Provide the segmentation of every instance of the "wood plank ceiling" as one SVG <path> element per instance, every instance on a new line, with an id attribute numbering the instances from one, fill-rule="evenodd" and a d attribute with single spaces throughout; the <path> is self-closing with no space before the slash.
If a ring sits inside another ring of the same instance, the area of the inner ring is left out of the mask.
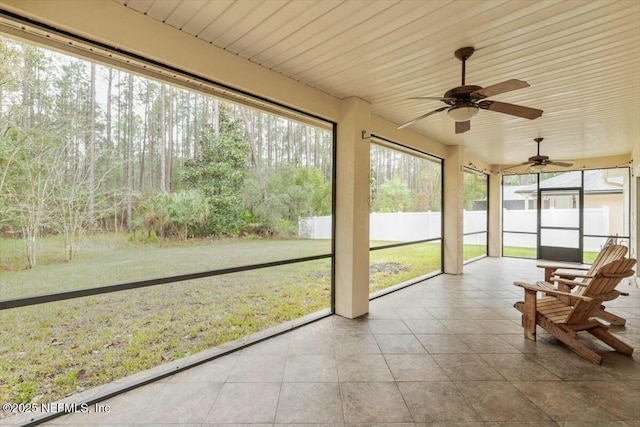
<path id="1" fill-rule="evenodd" d="M 471 131 L 460 135 L 454 134 L 454 122 L 443 112 L 412 124 L 411 129 L 448 145 L 464 144 L 471 153 L 490 164 L 509 164 L 524 161 L 535 153 L 534 137 L 543 136 L 542 152 L 556 159 L 579 159 L 631 153 L 634 144 L 640 144 L 640 0 L 607 1 L 595 0 L 424 0 L 290 0 L 114 0 L 125 6 L 270 69 L 340 98 L 356 96 L 369 101 L 375 114 L 400 124 L 443 105 L 438 101 L 406 100 L 416 96 L 441 96 L 449 89 L 460 85 L 461 63 L 452 55 L 456 48 L 473 45 L 477 50 L 467 64 L 467 83 L 485 87 L 512 78 L 526 80 L 532 87 L 497 96 L 491 99 L 544 109 L 543 116 L 533 121 L 483 110 L 473 118 Z"/>

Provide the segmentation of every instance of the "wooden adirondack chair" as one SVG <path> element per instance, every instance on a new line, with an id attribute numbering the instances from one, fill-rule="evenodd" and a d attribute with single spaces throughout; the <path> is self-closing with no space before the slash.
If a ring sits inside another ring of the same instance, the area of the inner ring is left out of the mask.
<path id="1" fill-rule="evenodd" d="M 570 292 L 576 287 L 581 288 L 575 292 L 580 294 L 601 267 L 613 261 L 624 258 L 628 250 L 627 246 L 616 244 L 605 245 L 590 267 L 575 266 L 567 267 L 566 265 L 546 263 L 538 264 L 539 267 L 545 268 L 545 281 L 555 284 L 557 290 L 564 292 Z M 593 315 L 611 324 L 621 326 L 626 324 L 626 319 L 621 317 L 606 310 L 605 306 L 601 305 L 596 311 L 598 313 Z M 616 291 L 618 295 L 629 296 L 628 292 Z M 576 272 L 575 270 L 585 270 L 585 273 Z"/>
<path id="2" fill-rule="evenodd" d="M 518 302 L 513 306 L 523 313 L 522 320 L 525 338 L 536 341 L 536 325 L 540 325 L 544 329 L 565 344 L 580 356 L 596 364 L 601 364 L 603 358 L 597 353 L 577 339 L 577 332 L 587 331 L 617 351 L 626 354 L 632 354 L 634 349 L 608 331 L 608 327 L 595 318 L 603 301 L 615 298 L 619 295 L 615 288 L 621 280 L 634 274 L 633 268 L 636 263 L 636 259 L 623 259 L 614 261 L 602 266 L 580 294 L 564 292 L 554 289 L 544 282 L 533 284 L 514 282 L 515 285 L 524 288 L 525 296 L 524 301 Z M 549 296 L 537 299 L 538 291 Z M 567 297 L 564 301 L 555 296 Z"/>

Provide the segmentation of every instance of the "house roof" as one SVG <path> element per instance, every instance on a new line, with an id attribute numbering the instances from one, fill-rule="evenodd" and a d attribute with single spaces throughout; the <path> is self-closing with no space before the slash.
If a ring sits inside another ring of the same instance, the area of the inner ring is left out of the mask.
<path id="1" fill-rule="evenodd" d="M 592 194 L 623 193 L 623 188 L 624 180 L 622 176 L 609 176 L 608 170 L 586 170 L 584 173 L 584 194 Z M 573 171 L 563 173 L 541 181 L 539 186 L 542 188 L 556 189 L 565 188 L 575 188 L 581 186 L 581 175 L 580 171 Z M 519 186 L 505 187 L 504 192 L 505 200 L 517 200 L 516 195 L 522 195 L 526 194 L 533 195 L 537 194 L 537 184 L 530 184 Z M 510 199 L 506 196 L 514 197 Z"/>

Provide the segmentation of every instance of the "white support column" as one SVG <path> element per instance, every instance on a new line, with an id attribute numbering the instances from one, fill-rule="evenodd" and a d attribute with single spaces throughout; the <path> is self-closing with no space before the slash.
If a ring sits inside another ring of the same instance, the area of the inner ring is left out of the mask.
<path id="1" fill-rule="evenodd" d="M 451 274 L 461 274 L 463 271 L 463 218 L 464 200 L 463 195 L 464 187 L 463 170 L 464 150 L 462 146 L 450 146 L 447 150 L 447 155 L 444 161 L 444 265 L 444 272 Z"/>
<path id="2" fill-rule="evenodd" d="M 369 139 L 362 139 L 362 130 L 370 131 L 370 105 L 364 100 L 357 98 L 349 98 L 342 101 L 340 118 L 338 125 L 336 164 L 336 226 L 335 249 L 335 305 L 336 313 L 347 318 L 356 318 L 369 312 L 369 190 L 370 144 Z"/>
<path id="3" fill-rule="evenodd" d="M 489 177 L 489 186 L 488 203 L 489 215 L 488 234 L 489 238 L 488 245 L 488 256 L 495 257 L 501 257 L 502 239 L 502 184 L 501 175 L 497 174 L 491 174 Z"/>

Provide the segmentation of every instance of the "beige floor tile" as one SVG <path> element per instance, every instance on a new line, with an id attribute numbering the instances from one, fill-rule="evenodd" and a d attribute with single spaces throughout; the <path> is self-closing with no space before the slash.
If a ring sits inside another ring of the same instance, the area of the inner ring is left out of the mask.
<path id="1" fill-rule="evenodd" d="M 237 359 L 236 363 L 229 374 L 227 381 L 230 382 L 282 382 L 286 360 L 286 356 L 282 355 L 240 355 Z"/>
<path id="2" fill-rule="evenodd" d="M 460 381 L 503 380 L 505 379 L 493 368 L 478 355 L 474 354 L 433 354 L 432 356 L 436 362 L 445 373 L 450 380 L 455 381 Z"/>
<path id="3" fill-rule="evenodd" d="M 373 335 L 368 335 L 338 335 L 334 337 L 335 355 L 364 354 L 380 354 L 381 351 Z"/>
<path id="4" fill-rule="evenodd" d="M 290 355 L 287 359 L 284 375 L 284 382 L 337 382 L 338 378 L 336 361 L 334 355 Z"/>
<path id="5" fill-rule="evenodd" d="M 426 353 L 426 351 L 417 338 L 413 335 L 377 335 L 376 338 L 378 345 L 383 354 L 411 354 Z"/>
<path id="6" fill-rule="evenodd" d="M 513 382 L 514 386 L 541 410 L 555 421 L 579 421 L 590 422 L 613 421 L 619 420 L 616 416 L 600 405 L 597 397 L 586 391 L 578 385 L 562 381 L 531 381 L 529 382 Z"/>
<path id="7" fill-rule="evenodd" d="M 445 421 L 449 422 L 458 421 L 477 421 L 481 419 L 477 413 L 467 401 L 465 397 L 456 387 L 452 382 L 447 381 L 445 382 L 402 382 L 397 384 L 407 405 L 415 421 L 420 422 Z"/>
<path id="8" fill-rule="evenodd" d="M 455 382 L 456 387 L 461 391 L 466 398 L 468 403 L 472 406 L 484 421 L 522 422 L 533 421 L 552 421 L 542 410 L 537 407 L 511 384 L 503 381 L 470 381 L 468 382 Z"/>
<path id="9" fill-rule="evenodd" d="M 281 385 L 281 383 L 226 383 L 222 388 L 206 419 L 206 423 L 270 423 L 274 422 Z"/>
<path id="10" fill-rule="evenodd" d="M 438 354 L 443 353 L 448 354 L 463 353 L 473 353 L 473 350 L 468 346 L 456 335 L 449 335 L 434 334 L 430 335 L 417 335 L 417 337 L 429 354 Z"/>
<path id="11" fill-rule="evenodd" d="M 143 424 L 184 423 L 193 423 L 204 422 L 219 393 L 223 383 L 175 383 L 168 387 L 164 387 L 152 398 L 146 407 L 134 421 L 134 425 Z"/>
<path id="12" fill-rule="evenodd" d="M 447 381 L 448 379 L 444 372 L 436 363 L 431 356 L 424 354 L 389 354 L 384 356 L 395 380 L 398 381 Z"/>
<path id="13" fill-rule="evenodd" d="M 383 356 L 381 355 L 343 355 L 338 357 L 337 361 L 338 377 L 340 382 L 378 382 L 393 381 L 393 377 Z"/>
<path id="14" fill-rule="evenodd" d="M 530 356 L 523 354 L 512 354 L 481 354 L 480 357 L 505 378 L 510 381 L 539 381 L 560 380 L 560 378 L 553 374 L 542 365 L 538 363 Z"/>
<path id="15" fill-rule="evenodd" d="M 276 422 L 281 423 L 326 423 L 341 422 L 344 420 L 339 386 L 337 383 L 286 383 L 282 385 L 276 417 Z"/>
<path id="16" fill-rule="evenodd" d="M 412 422 L 414 421 L 395 382 L 378 382 L 376 383 L 341 383 L 340 386 L 345 422 L 350 423 L 405 422 Z"/>

